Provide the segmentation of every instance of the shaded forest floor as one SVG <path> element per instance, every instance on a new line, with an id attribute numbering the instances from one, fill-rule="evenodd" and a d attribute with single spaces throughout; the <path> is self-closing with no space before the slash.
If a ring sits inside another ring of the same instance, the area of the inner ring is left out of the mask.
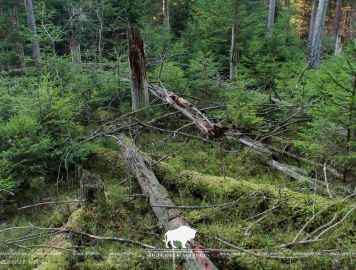
<path id="1" fill-rule="evenodd" d="M 182 137 L 173 138 L 161 142 L 168 136 L 150 131 L 143 131 L 135 143 L 152 161 L 156 161 L 168 154 L 172 155 L 153 167 L 158 179 L 168 191 L 174 203 L 183 206 L 198 206 L 222 204 L 241 198 L 237 204 L 225 208 L 189 209 L 182 209 L 182 216 L 198 233 L 195 240 L 207 249 L 235 250 L 215 238 L 217 237 L 235 246 L 242 248 L 245 252 L 229 253 L 222 255 L 217 251 L 211 253 L 211 259 L 219 269 L 347 269 L 352 269 L 356 238 L 352 232 L 356 218 L 354 212 L 317 241 L 298 243 L 302 241 L 310 240 L 327 228 L 326 224 L 333 220 L 339 221 L 352 209 L 354 200 L 328 199 L 315 194 L 302 183 L 292 180 L 276 170 L 270 168 L 258 154 L 251 151 L 245 154 L 245 149 L 234 140 L 222 139 L 216 145 Z M 5 241 L 7 245 L 2 245 L 1 252 L 23 252 L 22 256 L 8 257 L 9 264 L 0 264 L 0 269 L 167 269 L 180 264 L 179 259 L 174 262 L 170 259 L 154 259 L 150 257 L 149 250 L 125 243 L 117 243 L 64 233 L 49 234 L 30 226 L 36 226 L 44 228 L 69 228 L 99 236 L 124 238 L 142 242 L 157 247 L 164 247 L 164 230 L 158 226 L 155 216 L 147 201 L 147 195 L 142 193 L 134 178 L 128 179 L 128 173 L 120 147 L 109 138 L 101 138 L 94 148 L 86 169 L 101 176 L 105 185 L 106 201 L 97 201 L 93 204 L 77 208 L 77 203 L 67 203 L 37 206 L 18 211 L 18 215 L 0 225 L 0 241 Z M 60 181 L 61 191 L 58 200 L 64 201 L 72 200 L 79 197 L 79 177 L 74 170 L 69 172 L 68 178 Z M 42 187 L 37 189 L 36 203 L 56 198 L 56 189 L 50 184 L 44 190 L 45 183 L 36 183 Z M 292 243 L 298 234 L 297 243 L 284 247 L 279 247 L 284 244 Z M 7 228 L 24 227 L 26 228 L 2 232 Z M 327 207 L 319 216 L 315 214 Z M 10 248 L 11 238 L 15 246 Z M 315 220 L 310 221 L 314 214 Z M 24 194 L 29 198 L 31 194 Z"/>

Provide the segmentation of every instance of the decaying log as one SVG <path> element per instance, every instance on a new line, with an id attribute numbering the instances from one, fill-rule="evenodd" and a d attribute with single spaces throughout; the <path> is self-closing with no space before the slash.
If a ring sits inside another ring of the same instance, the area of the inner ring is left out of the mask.
<path id="1" fill-rule="evenodd" d="M 268 148 L 283 155 L 287 155 L 297 160 L 305 162 L 317 167 L 324 167 L 324 164 L 318 162 L 312 161 L 303 157 L 301 157 L 293 153 L 287 152 L 288 151 L 283 151 L 274 147 L 270 146 L 265 146 Z M 328 165 L 326 169 L 335 177 L 339 179 L 342 179 L 342 174 L 340 173 L 334 168 Z"/>
<path id="2" fill-rule="evenodd" d="M 312 185 L 314 185 L 314 182 L 310 179 L 309 179 L 297 172 L 292 168 L 291 168 L 287 165 L 281 163 L 275 160 L 272 159 L 266 163 L 270 164 L 269 165 L 284 173 L 288 175 L 292 178 L 296 180 L 303 180 L 307 182 Z"/>
<path id="3" fill-rule="evenodd" d="M 148 194 L 150 205 L 173 205 L 173 203 L 170 199 L 167 191 L 158 181 L 155 175 L 149 166 L 150 162 L 146 157 L 141 154 L 128 138 L 122 137 L 118 137 L 114 135 L 106 135 L 114 139 L 125 148 L 125 158 L 128 165 L 135 173 L 139 184 L 143 192 Z M 164 225 L 166 231 L 176 229 L 186 224 L 181 216 L 181 212 L 176 209 L 159 207 L 153 207 L 153 210 L 160 224 Z M 184 263 L 185 269 L 217 269 L 214 265 L 201 251 L 194 249 L 194 242 L 192 239 L 191 243 L 187 242 L 188 250 L 191 254 L 190 259 L 185 258 Z"/>
<path id="4" fill-rule="evenodd" d="M 176 109 L 189 119 L 193 121 L 195 124 L 202 132 L 211 134 L 214 137 L 220 137 L 222 134 L 222 129 L 221 125 L 217 124 L 213 124 L 203 113 L 187 100 L 179 96 L 172 92 L 162 88 L 150 85 L 148 86 L 151 92 L 165 102 L 167 102 Z"/>
<path id="5" fill-rule="evenodd" d="M 265 156 L 271 157 L 272 153 L 271 151 L 255 141 L 251 140 L 252 139 L 242 138 L 238 138 L 239 142 L 244 145 L 249 147 L 256 151 L 256 152 Z"/>
<path id="6" fill-rule="evenodd" d="M 100 176 L 96 174 L 91 174 L 87 171 L 86 170 L 82 170 L 82 176 L 80 180 L 80 185 L 81 199 L 85 201 L 85 202 L 92 203 L 97 199 L 104 199 L 105 201 L 104 185 L 102 181 Z"/>

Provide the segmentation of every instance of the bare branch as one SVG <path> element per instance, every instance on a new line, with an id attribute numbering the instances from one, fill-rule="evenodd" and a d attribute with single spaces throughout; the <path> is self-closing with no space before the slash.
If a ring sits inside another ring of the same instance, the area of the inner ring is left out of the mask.
<path id="1" fill-rule="evenodd" d="M 267 210 L 261 213 L 256 215 L 244 220 L 245 221 L 247 221 L 254 218 L 265 214 L 279 207 L 279 203 L 278 205 L 273 207 L 273 208 Z"/>
<path id="2" fill-rule="evenodd" d="M 240 197 L 240 198 L 234 201 L 227 203 L 214 205 L 202 206 L 184 206 L 166 205 L 150 205 L 153 207 L 169 208 L 180 209 L 197 209 L 214 208 L 219 207 L 230 206 L 236 204 L 242 197 Z"/>
<path id="3" fill-rule="evenodd" d="M 256 221 L 249 225 L 245 231 L 244 235 L 247 236 L 249 235 L 249 231 L 253 226 L 269 216 L 269 214 L 266 215 L 262 217 Z"/>
<path id="4" fill-rule="evenodd" d="M 60 203 L 74 203 L 80 201 L 77 199 L 69 201 L 63 201 L 51 202 L 37 203 L 39 204 L 30 205 L 19 208 L 17 209 L 20 210 L 25 209 L 41 205 L 57 204 Z"/>
<path id="5" fill-rule="evenodd" d="M 8 193 L 13 196 L 15 195 L 13 192 L 3 189 L 0 188 L 0 191 L 3 191 Z"/>
<path id="6" fill-rule="evenodd" d="M 168 157 L 173 155 L 173 153 L 170 153 L 164 156 L 153 164 L 152 163 L 152 167 L 159 163 L 160 162 L 164 160 Z"/>
<path id="7" fill-rule="evenodd" d="M 330 198 L 332 199 L 333 197 L 330 191 L 327 177 L 326 170 L 327 166 L 326 165 L 328 161 L 327 160 L 324 164 L 323 168 L 325 181 L 325 185 L 326 187 Z"/>
<path id="8" fill-rule="evenodd" d="M 344 222 L 348 215 L 349 215 L 355 210 L 356 206 L 353 206 L 352 209 L 347 212 L 347 213 L 340 221 L 329 227 L 320 233 L 315 239 L 318 239 L 327 232 L 333 228 L 339 225 Z"/>

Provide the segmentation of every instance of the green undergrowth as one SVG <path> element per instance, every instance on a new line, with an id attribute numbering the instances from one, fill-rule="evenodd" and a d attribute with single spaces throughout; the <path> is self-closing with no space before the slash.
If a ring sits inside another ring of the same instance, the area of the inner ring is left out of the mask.
<path id="1" fill-rule="evenodd" d="M 351 213 L 345 221 L 340 226 L 321 237 L 325 241 L 293 246 L 291 249 L 277 248 L 280 244 L 293 242 L 296 235 L 315 213 L 328 207 L 326 211 L 316 217 L 305 229 L 297 241 L 303 240 L 310 233 L 330 221 L 337 212 L 339 221 L 352 208 L 351 201 L 333 200 L 318 196 L 314 196 L 293 191 L 279 185 L 264 184 L 228 177 L 209 176 L 195 171 L 187 170 L 182 170 L 162 161 L 155 172 L 164 183 L 170 183 L 171 189 L 174 194 L 173 198 L 186 198 L 182 200 L 175 199 L 176 205 L 207 205 L 225 203 L 240 199 L 236 204 L 222 211 L 218 208 L 214 208 L 184 211 L 185 220 L 193 220 L 201 219 L 196 226 L 200 238 L 196 239 L 206 247 L 213 248 L 230 249 L 213 238 L 215 236 L 244 249 L 252 250 L 262 254 L 273 253 L 282 256 L 299 257 L 295 254 L 305 254 L 310 255 L 318 253 L 323 254 L 317 259 L 318 263 L 312 262 L 308 258 L 291 260 L 279 259 L 258 259 L 246 255 L 228 257 L 226 265 L 244 266 L 248 269 L 287 269 L 291 266 L 295 269 L 314 269 L 317 265 L 323 269 L 328 269 L 332 257 L 326 255 L 319 252 L 321 250 L 328 250 L 341 249 L 348 252 L 353 252 L 356 239 L 352 228 L 356 219 L 356 213 Z M 348 256 L 340 257 L 335 255 L 338 259 L 338 266 L 350 263 Z M 268 212 L 263 215 L 258 215 L 264 211 Z M 272 207 L 276 207 L 274 211 L 269 211 Z"/>
<path id="2" fill-rule="evenodd" d="M 279 245 L 291 242 L 309 219 L 321 209 L 329 208 L 310 222 L 298 239 L 302 240 L 316 229 L 327 223 L 337 214 L 336 222 L 341 220 L 352 207 L 352 197 L 344 202 L 339 199 L 329 199 L 301 190 L 300 186 L 279 172 L 269 168 L 262 158 L 252 151 L 247 153 L 233 140 L 218 141 L 215 145 L 199 141 L 186 141 L 180 137 L 169 139 L 164 144 L 157 143 L 166 136 L 147 132 L 135 142 L 153 162 L 169 153 L 173 154 L 153 167 L 157 178 L 168 191 L 175 205 L 194 206 L 220 204 L 240 200 L 227 208 L 182 209 L 182 216 L 198 233 L 195 240 L 206 248 L 223 249 L 233 249 L 214 238 L 218 237 L 232 244 L 255 253 L 283 256 L 299 257 L 296 254 L 306 254 L 310 257 L 295 259 L 283 259 L 256 257 L 242 253 L 224 256 L 217 255 L 212 260 L 219 269 L 328 269 L 340 269 L 352 264 L 350 256 L 332 255 L 320 250 L 332 250 L 352 252 L 356 243 L 354 231 L 356 213 L 352 212 L 342 223 L 321 237 L 325 241 L 294 245 L 289 248 L 278 248 Z M 124 238 L 163 248 L 164 229 L 147 230 L 146 228 L 157 225 L 157 220 L 145 196 L 130 197 L 126 195 L 143 193 L 133 177 L 129 180 L 121 148 L 112 139 L 102 138 L 92 147 L 93 154 L 88 160 L 85 169 L 102 177 L 105 187 L 106 201 L 96 201 L 93 205 L 63 204 L 46 205 L 30 208 L 2 224 L 0 228 L 0 252 L 24 252 L 21 269 L 172 269 L 173 260 L 149 259 L 145 255 L 148 250 L 135 245 L 95 239 L 73 234 L 64 233 L 16 243 L 24 247 L 33 246 L 30 250 L 13 246 L 5 245 L 1 242 L 34 234 L 49 234 L 38 230 L 29 228 L 3 232 L 1 230 L 12 227 L 24 227 L 30 224 L 45 228 L 68 228 L 99 236 Z M 79 196 L 79 178 L 71 171 L 67 182 L 64 178 L 60 183 L 59 196 L 55 198 L 53 191 L 41 194 L 41 198 L 49 197 L 53 200 L 70 200 Z M 10 265 L 0 264 L 0 269 L 19 269 L 19 265 Z M 44 246 L 59 246 L 71 249 L 76 249 L 76 253 L 66 250 L 50 248 Z M 177 268 L 181 261 L 175 260 Z M 34 203 L 41 202 L 39 198 Z"/>

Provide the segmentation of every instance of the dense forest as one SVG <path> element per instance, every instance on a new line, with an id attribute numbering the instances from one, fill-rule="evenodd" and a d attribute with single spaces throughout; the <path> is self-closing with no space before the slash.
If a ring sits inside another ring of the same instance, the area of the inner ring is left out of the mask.
<path id="1" fill-rule="evenodd" d="M 16 0 L 0 1 L 0 269 L 355 269 L 356 247 L 356 0 L 141 0 Z M 189 237 L 177 236 L 183 229 Z"/>

